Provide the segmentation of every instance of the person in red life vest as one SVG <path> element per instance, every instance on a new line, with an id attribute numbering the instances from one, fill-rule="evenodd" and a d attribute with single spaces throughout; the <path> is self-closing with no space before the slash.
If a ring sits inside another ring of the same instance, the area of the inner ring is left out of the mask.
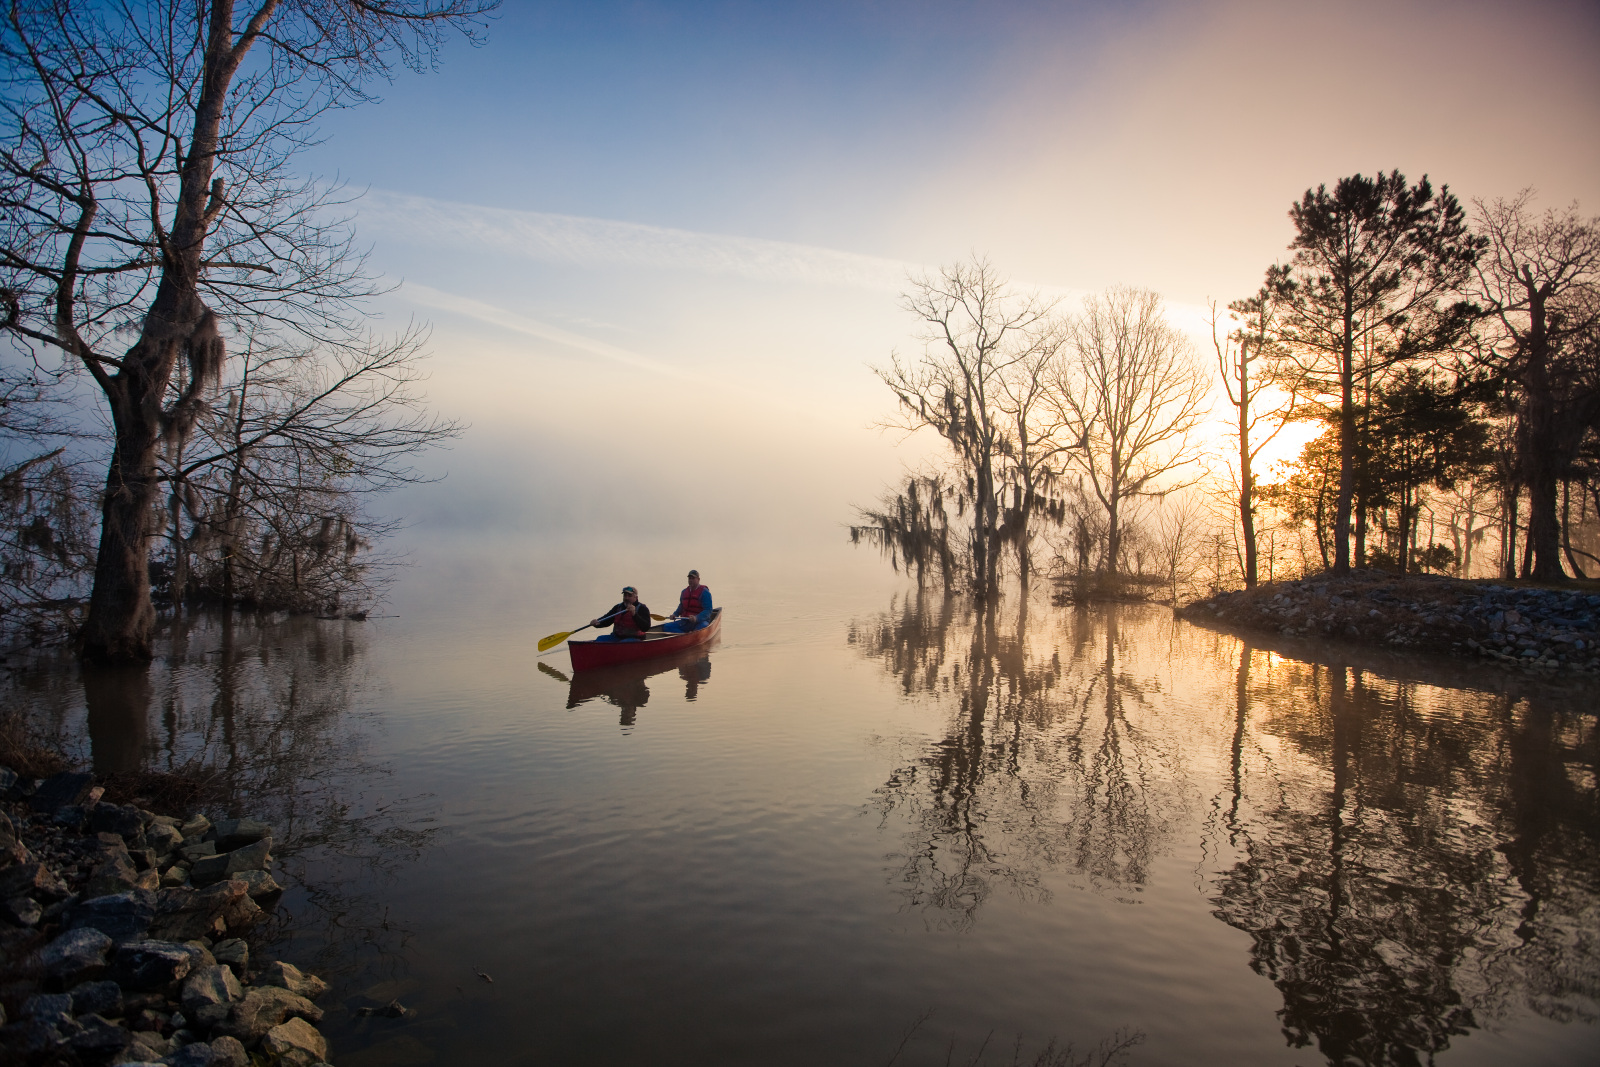
<path id="1" fill-rule="evenodd" d="M 672 620 L 662 625 L 663 631 L 686 632 L 701 628 L 709 623 L 713 610 L 712 598 L 708 587 L 701 584 L 698 570 L 689 570 L 688 575 L 688 586 L 681 592 L 679 606 L 673 613 Z"/>
<path id="2" fill-rule="evenodd" d="M 609 620 L 613 625 L 611 634 L 599 636 L 596 640 L 604 641 L 635 640 L 641 639 L 651 626 L 650 614 L 646 606 L 640 602 L 636 588 L 627 585 L 622 591 L 623 600 L 599 617 L 591 621 L 590 626 L 600 627 Z"/>

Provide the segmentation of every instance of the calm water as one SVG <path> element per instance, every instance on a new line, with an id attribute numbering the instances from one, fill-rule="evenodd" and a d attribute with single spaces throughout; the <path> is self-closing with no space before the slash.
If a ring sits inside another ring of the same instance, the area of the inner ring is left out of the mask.
<path id="1" fill-rule="evenodd" d="M 11 675 L 11 689 L 100 767 L 205 765 L 224 771 L 237 809 L 270 815 L 289 837 L 276 952 L 333 980 L 327 1028 L 338 1064 L 888 1064 L 922 1064 L 971 1063 L 990 1034 L 986 1063 L 1009 1063 L 1018 1037 L 1028 1060 L 1051 1036 L 1086 1049 L 1121 1032 L 1139 1037 L 1130 1064 L 1591 1063 L 1600 1044 L 1600 823 L 1593 691 L 1506 678 L 1484 669 L 1244 643 L 1142 607 L 1071 608 L 1012 596 L 992 614 L 905 586 L 868 556 L 828 544 L 801 555 L 631 550 L 624 572 L 590 563 L 594 545 L 424 556 L 395 596 L 396 617 L 361 623 L 200 619 L 176 630 L 151 671 L 105 677 L 47 664 Z M 534 657 L 536 639 L 590 618 L 629 580 L 658 612 L 670 609 L 684 567 L 698 565 L 727 615 L 715 648 L 637 668 L 573 678 L 564 652 Z M 354 1019 L 348 1008 L 398 998 L 415 1012 L 406 1020 Z"/>

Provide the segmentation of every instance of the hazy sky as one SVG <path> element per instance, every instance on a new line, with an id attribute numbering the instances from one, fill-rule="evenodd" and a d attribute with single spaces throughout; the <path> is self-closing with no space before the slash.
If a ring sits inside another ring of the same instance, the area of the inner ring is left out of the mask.
<path id="1" fill-rule="evenodd" d="M 1158 289 L 1190 328 L 1208 296 L 1224 302 L 1252 291 L 1290 238 L 1286 209 L 1310 185 L 1386 168 L 1448 184 L 1465 200 L 1538 187 L 1542 202 L 1600 212 L 1600 7 L 1592 3 L 651 3 L 507 3 L 482 48 L 448 47 L 435 74 L 400 77 L 379 103 L 335 116 L 306 167 L 368 189 L 359 224 L 377 268 L 406 283 L 384 310 L 435 322 L 434 396 L 474 428 L 446 462 L 451 481 L 405 499 L 424 522 L 561 528 L 568 509 L 608 512 L 619 500 L 665 524 L 739 518 L 753 501 L 780 507 L 783 522 L 837 523 L 919 449 L 865 427 L 889 400 L 865 365 L 909 348 L 910 323 L 894 305 L 906 270 L 982 252 L 1019 282 L 1071 294 L 1122 282 Z"/>

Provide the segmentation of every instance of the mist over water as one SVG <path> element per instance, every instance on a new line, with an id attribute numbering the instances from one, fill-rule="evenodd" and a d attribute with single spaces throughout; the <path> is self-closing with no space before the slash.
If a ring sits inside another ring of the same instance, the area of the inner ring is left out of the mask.
<path id="1" fill-rule="evenodd" d="M 107 687 L 63 663 L 12 675 L 10 687 L 97 763 L 131 754 L 158 769 L 200 759 L 232 776 L 232 804 L 280 823 L 286 893 L 272 950 L 332 980 L 326 1025 L 338 1063 L 882 1063 L 929 1009 L 896 1063 L 967 1062 L 993 1031 L 990 1060 L 1041 1048 L 1052 1035 L 1085 1049 L 1123 1029 L 1143 1036 L 1129 1063 L 1577 1062 L 1594 1043 L 1600 970 L 1591 938 L 1600 890 L 1594 718 L 1584 694 L 1468 668 L 1388 657 L 1354 661 L 1258 647 L 1177 621 L 1162 607 L 1062 607 L 1009 595 L 992 614 L 910 585 L 834 528 L 810 538 L 632 538 L 606 526 L 566 539 L 424 531 L 389 606 L 368 623 L 198 618 L 177 630 L 140 686 Z M 693 565 L 725 608 L 722 639 L 710 648 L 589 675 L 574 675 L 562 649 L 535 656 L 538 638 L 588 621 L 628 582 L 662 615 Z M 398 998 L 416 1013 L 402 1020 L 353 1017 L 353 1008 Z"/>

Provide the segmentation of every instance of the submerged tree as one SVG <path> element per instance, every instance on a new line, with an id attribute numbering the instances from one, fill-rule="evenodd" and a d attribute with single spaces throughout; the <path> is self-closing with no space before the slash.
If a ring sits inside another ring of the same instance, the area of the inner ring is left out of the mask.
<path id="1" fill-rule="evenodd" d="M 286 3 L 264 0 L 240 10 L 232 0 L 99 5 L 40 0 L 12 6 L 0 30 L 0 193 L 9 205 L 0 224 L 0 290 L 6 331 L 22 344 L 55 350 L 87 371 L 105 397 L 114 440 L 101 511 L 100 545 L 83 645 L 86 656 L 109 660 L 148 660 L 154 621 L 147 557 L 161 490 L 156 458 L 162 441 L 186 436 L 223 367 L 228 319 L 266 321 L 313 336 L 337 339 L 352 325 L 353 301 L 373 291 L 342 221 L 328 217 L 329 193 L 289 169 L 295 150 L 311 141 L 319 114 L 368 99 L 364 86 L 399 63 L 425 67 L 451 28 L 470 29 L 492 0 L 396 0 L 392 3 Z M 174 367 L 187 366 L 186 387 L 169 403 Z"/>
<path id="2" fill-rule="evenodd" d="M 1050 304 L 1034 296 L 1014 293 L 986 259 L 944 267 L 938 274 L 915 278 L 901 305 L 923 323 L 921 357 L 911 362 L 894 355 L 889 366 L 876 371 L 897 397 L 901 420 L 895 424 L 911 431 L 930 427 L 948 442 L 955 461 L 954 482 L 971 515 L 965 556 L 970 560 L 972 590 L 982 599 L 997 589 L 1004 485 L 999 463 L 1010 431 L 1004 377 L 1038 345 L 1047 329 Z"/>

